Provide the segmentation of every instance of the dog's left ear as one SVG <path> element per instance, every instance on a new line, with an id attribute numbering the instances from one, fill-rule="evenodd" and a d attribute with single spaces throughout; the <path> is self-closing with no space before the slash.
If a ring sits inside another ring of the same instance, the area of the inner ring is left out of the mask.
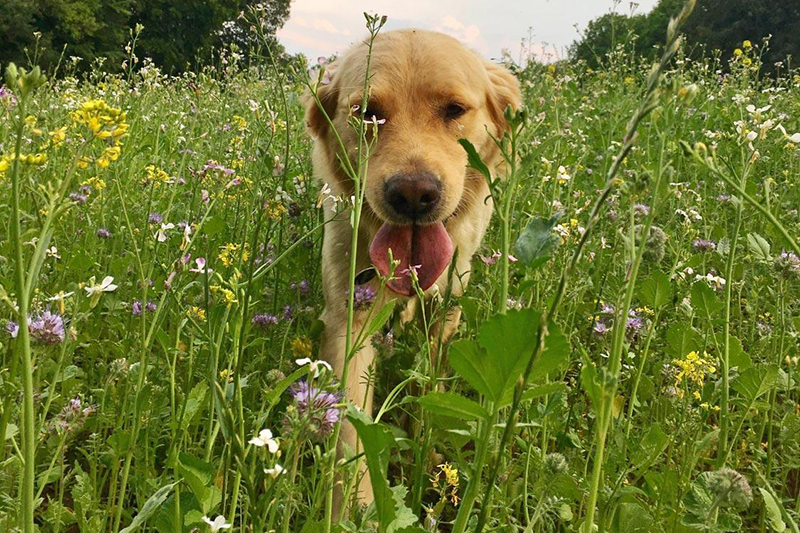
<path id="1" fill-rule="evenodd" d="M 488 62 L 485 65 L 489 80 L 489 85 L 487 97 L 488 108 L 492 119 L 497 127 L 497 135 L 502 135 L 502 132 L 509 129 L 509 125 L 504 116 L 505 109 L 510 105 L 514 110 L 518 110 L 521 106 L 522 100 L 519 82 L 515 76 L 507 69 L 503 66 Z"/>

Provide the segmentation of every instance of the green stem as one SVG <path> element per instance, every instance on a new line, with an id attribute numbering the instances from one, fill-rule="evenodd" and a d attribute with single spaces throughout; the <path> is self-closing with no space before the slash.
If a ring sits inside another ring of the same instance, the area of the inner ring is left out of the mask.
<path id="1" fill-rule="evenodd" d="M 16 351 L 22 363 L 20 368 L 23 385 L 22 432 L 23 473 L 21 482 L 22 516 L 21 522 L 23 533 L 34 533 L 34 493 L 36 444 L 34 427 L 35 421 L 33 383 L 33 375 L 34 369 L 28 325 L 29 297 L 25 288 L 25 274 L 26 268 L 23 255 L 20 221 L 21 217 L 20 202 L 20 157 L 27 98 L 22 95 L 18 109 L 18 121 L 16 127 L 15 155 L 11 175 L 12 190 L 11 195 L 11 237 L 14 249 L 14 273 L 17 297 L 19 333 L 16 343 Z"/>

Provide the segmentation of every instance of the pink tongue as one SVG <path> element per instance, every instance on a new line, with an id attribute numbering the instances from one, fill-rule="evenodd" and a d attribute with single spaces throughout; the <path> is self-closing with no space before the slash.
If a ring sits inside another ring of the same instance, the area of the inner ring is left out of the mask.
<path id="1" fill-rule="evenodd" d="M 394 270 L 394 279 L 388 282 L 387 286 L 395 292 L 402 295 L 411 296 L 413 291 L 409 268 L 416 267 L 419 285 L 422 290 L 426 290 L 433 285 L 448 265 L 453 255 L 453 247 L 452 242 L 442 222 L 438 222 L 424 226 L 396 226 L 386 223 L 381 227 L 370 245 L 370 258 L 382 276 L 387 276 L 390 270 L 389 257 L 389 249 L 392 250 L 393 259 L 401 262 Z"/>

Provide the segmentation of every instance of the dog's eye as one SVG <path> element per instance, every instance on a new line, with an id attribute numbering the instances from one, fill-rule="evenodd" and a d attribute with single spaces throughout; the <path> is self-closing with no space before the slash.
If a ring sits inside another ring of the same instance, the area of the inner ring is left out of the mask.
<path id="1" fill-rule="evenodd" d="M 446 120 L 454 120 L 460 117 L 466 113 L 467 109 L 463 106 L 459 104 L 455 103 L 450 103 L 445 107 L 444 111 L 444 115 Z"/>
<path id="2" fill-rule="evenodd" d="M 373 103 L 369 103 L 364 113 L 364 119 L 368 121 L 372 121 L 374 117 L 377 121 L 381 121 L 386 118 L 384 113 L 382 109 L 377 105 Z M 356 105 L 353 109 L 353 113 L 355 116 L 359 116 L 362 114 Z"/>

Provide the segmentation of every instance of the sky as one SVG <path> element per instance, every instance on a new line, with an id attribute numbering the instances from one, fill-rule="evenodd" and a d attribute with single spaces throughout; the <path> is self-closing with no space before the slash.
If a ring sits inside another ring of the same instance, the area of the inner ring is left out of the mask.
<path id="1" fill-rule="evenodd" d="M 584 30 L 589 21 L 612 10 L 615 4 L 617 13 L 630 14 L 632 3 L 627 0 L 617 2 L 611 0 L 332 0 L 292 0 L 290 20 L 277 32 L 278 38 L 290 53 L 303 53 L 310 58 L 333 55 L 345 51 L 350 45 L 366 36 L 364 11 L 389 16 L 384 30 L 407 28 L 419 28 L 439 31 L 451 35 L 488 58 L 499 58 L 503 49 L 507 49 L 515 60 L 520 60 L 522 39 L 533 44 L 525 47 L 542 62 L 564 58 L 569 45 L 579 37 L 578 30 Z M 635 13 L 646 13 L 656 5 L 659 0 L 636 0 Z"/>

